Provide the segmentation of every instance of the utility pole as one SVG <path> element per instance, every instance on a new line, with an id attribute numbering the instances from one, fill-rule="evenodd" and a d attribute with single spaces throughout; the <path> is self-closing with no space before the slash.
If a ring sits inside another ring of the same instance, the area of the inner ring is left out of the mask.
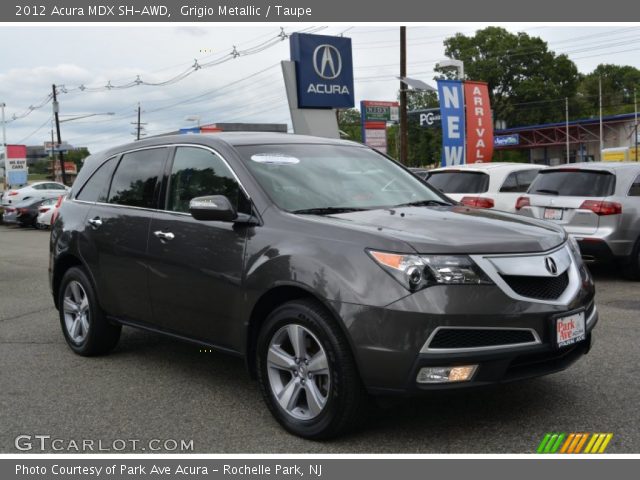
<path id="1" fill-rule="evenodd" d="M 634 87 L 634 103 L 635 131 L 635 160 L 637 163 L 638 159 L 638 113 L 637 94 L 636 87 Z"/>
<path id="2" fill-rule="evenodd" d="M 601 160 L 602 153 L 603 148 L 604 149 L 603 126 L 602 102 L 602 79 L 599 75 L 599 125 L 600 147 L 600 156 Z"/>
<path id="3" fill-rule="evenodd" d="M 139 102 L 138 101 L 137 112 L 137 121 L 135 122 L 131 122 L 135 127 L 135 131 L 133 134 L 138 142 L 142 138 L 140 137 L 146 134 L 142 131 L 143 126 L 147 124 L 145 123 L 141 123 L 141 106 Z"/>
<path id="4" fill-rule="evenodd" d="M 407 164 L 408 156 L 408 143 L 407 98 L 407 86 L 401 80 L 400 83 L 400 162 L 405 165 Z M 406 64 L 407 60 L 406 55 L 406 26 L 400 26 L 400 75 L 401 79 L 406 78 Z"/>
<path id="5" fill-rule="evenodd" d="M 56 127 L 57 134 L 58 152 L 59 163 L 61 170 L 61 176 L 62 182 L 65 186 L 67 183 L 66 175 L 64 165 L 64 160 L 62 150 L 62 144 L 60 127 L 59 116 L 59 105 L 57 100 L 56 85 L 52 84 L 52 90 L 53 110 Z M 55 173 L 55 167 L 54 170 Z"/>
<path id="6" fill-rule="evenodd" d="M 0 105 L 2 125 L 2 143 L 4 159 L 4 163 L 3 167 L 5 168 L 4 172 L 5 184 L 5 190 L 8 186 L 7 180 L 8 176 L 8 173 L 6 169 L 7 163 L 7 153 L 6 134 L 5 111 L 6 104 L 3 101 Z"/>
<path id="7" fill-rule="evenodd" d="M 569 108 L 568 97 L 565 97 L 565 113 L 566 119 L 565 117 L 566 135 L 566 164 L 570 163 L 570 153 L 569 130 Z"/>

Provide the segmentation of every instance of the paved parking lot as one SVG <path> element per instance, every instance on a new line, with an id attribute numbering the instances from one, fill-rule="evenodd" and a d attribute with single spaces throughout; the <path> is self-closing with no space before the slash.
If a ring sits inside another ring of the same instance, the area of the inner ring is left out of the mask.
<path id="1" fill-rule="evenodd" d="M 75 355 L 65 346 L 47 284 L 48 232 L 0 226 L 0 453 L 15 452 L 15 436 L 44 434 L 67 440 L 100 439 L 110 446 L 113 439 L 193 439 L 194 451 L 212 453 L 501 453 L 533 452 L 545 432 L 614 432 L 608 453 L 640 452 L 640 285 L 617 278 L 615 270 L 595 269 L 600 319 L 592 352 L 567 371 L 544 378 L 474 391 L 437 394 L 432 397 L 402 402 L 394 407 L 375 411 L 365 428 L 347 437 L 323 443 L 300 440 L 281 430 L 262 403 L 256 384 L 246 375 L 242 361 L 215 353 L 203 353 L 195 346 L 148 333 L 125 328 L 120 345 L 110 356 L 86 359 Z"/>

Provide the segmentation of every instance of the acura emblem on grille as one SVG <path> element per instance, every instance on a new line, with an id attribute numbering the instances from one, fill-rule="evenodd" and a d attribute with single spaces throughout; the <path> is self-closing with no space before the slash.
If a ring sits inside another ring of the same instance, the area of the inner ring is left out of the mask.
<path id="1" fill-rule="evenodd" d="M 558 271 L 558 269 L 556 263 L 553 258 L 549 257 L 546 257 L 544 261 L 547 271 L 553 275 L 557 275 Z"/>

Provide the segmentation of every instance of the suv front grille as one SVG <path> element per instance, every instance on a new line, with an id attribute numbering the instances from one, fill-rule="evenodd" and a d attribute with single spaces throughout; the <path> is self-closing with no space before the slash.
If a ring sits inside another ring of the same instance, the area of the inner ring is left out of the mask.
<path id="1" fill-rule="evenodd" d="M 443 328 L 438 330 L 431 340 L 428 345 L 428 349 L 461 349 L 491 347 L 532 343 L 537 343 L 537 340 L 531 330 L 525 329 L 477 328 Z"/>
<path id="2" fill-rule="evenodd" d="M 569 282 L 568 270 L 558 276 L 552 277 L 518 276 L 514 275 L 502 275 L 502 277 L 512 290 L 521 296 L 531 298 L 543 300 L 554 300 L 559 298 L 564 292 L 568 286 Z"/>

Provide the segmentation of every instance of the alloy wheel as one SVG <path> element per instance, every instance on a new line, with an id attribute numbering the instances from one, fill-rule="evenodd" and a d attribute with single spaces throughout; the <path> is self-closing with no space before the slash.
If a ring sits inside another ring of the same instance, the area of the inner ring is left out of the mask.
<path id="1" fill-rule="evenodd" d="M 85 290 L 79 281 L 73 280 L 66 285 L 63 300 L 63 309 L 65 325 L 66 330 L 69 337 L 74 343 L 81 344 L 86 338 L 90 328 L 89 319 L 89 301 Z"/>
<path id="2" fill-rule="evenodd" d="M 279 329 L 273 336 L 269 345 L 266 362 L 270 387 L 272 392 L 282 409 L 291 416 L 300 420 L 310 420 L 318 416 L 324 409 L 328 401 L 331 385 L 331 378 L 327 355 L 322 345 L 316 336 L 308 329 L 298 324 L 289 324 Z"/>

